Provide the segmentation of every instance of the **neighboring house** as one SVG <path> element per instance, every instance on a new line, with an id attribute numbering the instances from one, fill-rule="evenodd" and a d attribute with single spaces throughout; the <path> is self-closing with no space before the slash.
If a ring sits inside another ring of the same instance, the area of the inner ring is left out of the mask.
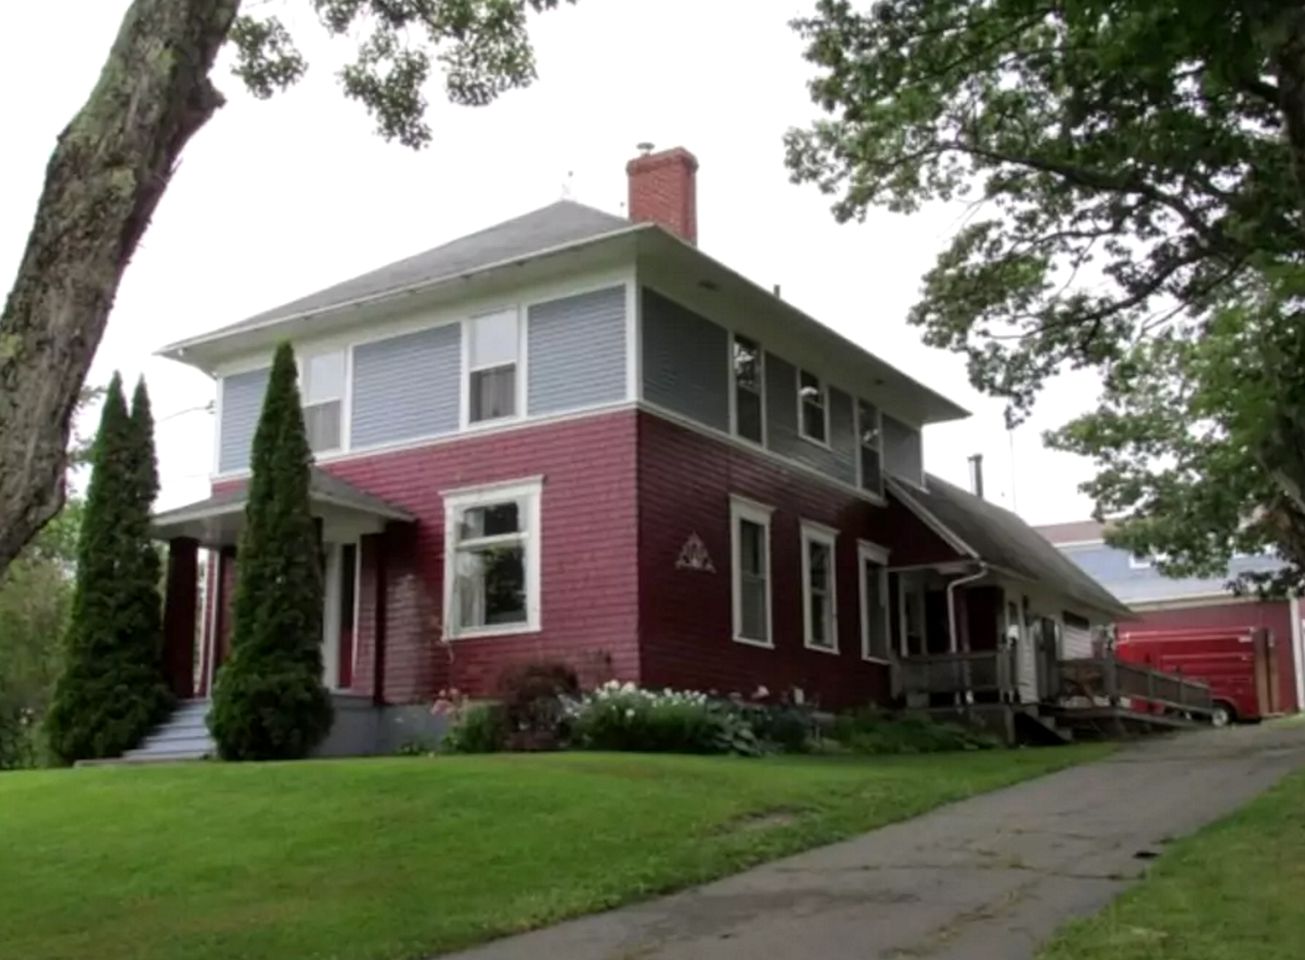
<path id="1" fill-rule="evenodd" d="M 274 344 L 288 338 L 298 351 L 306 425 L 317 459 L 311 497 L 322 528 L 327 586 L 325 679 L 351 723 L 353 740 L 332 750 L 384 749 L 444 687 L 491 696 L 505 667 L 528 660 L 566 660 L 589 685 L 614 677 L 646 684 L 748 694 L 760 687 L 833 708 L 894 699 L 894 663 L 933 652 L 1020 644 L 1024 696 L 1038 697 L 1034 635 L 1051 656 L 1076 633 L 1110 621 L 1124 608 L 1011 514 L 923 473 L 922 429 L 967 412 L 696 248 L 695 157 L 680 148 L 629 162 L 629 220 L 565 200 L 161 351 L 218 381 L 215 468 L 210 499 L 156 517 L 156 534 L 171 543 L 167 621 L 173 683 L 179 695 L 205 697 L 229 649 L 233 589 L 250 451 Z M 197 554 L 211 550 L 209 600 L 196 610 Z M 190 652 L 196 615 L 204 617 L 198 657 Z"/>
<path id="2" fill-rule="evenodd" d="M 1297 712 L 1305 700 L 1305 653 L 1302 649 L 1300 600 L 1262 601 L 1252 596 L 1237 597 L 1229 585 L 1240 573 L 1275 570 L 1280 564 L 1271 556 L 1235 557 L 1225 576 L 1208 578 L 1170 578 L 1161 573 L 1151 557 L 1136 557 L 1128 551 L 1105 544 L 1102 524 L 1090 520 L 1040 526 L 1036 529 L 1077 565 L 1130 607 L 1135 615 L 1128 629 L 1264 628 L 1270 631 L 1276 661 L 1278 684 L 1277 702 L 1286 712 Z"/>

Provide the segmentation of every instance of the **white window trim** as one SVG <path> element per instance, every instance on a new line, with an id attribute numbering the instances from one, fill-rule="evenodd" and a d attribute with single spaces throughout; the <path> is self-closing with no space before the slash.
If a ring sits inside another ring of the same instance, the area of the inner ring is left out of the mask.
<path id="1" fill-rule="evenodd" d="M 484 429 L 518 422 L 527 418 L 526 410 L 528 399 L 525 392 L 528 383 L 527 372 L 527 324 L 526 320 L 529 304 L 513 303 L 496 308 L 482 310 L 461 320 L 461 385 L 459 395 L 459 418 L 460 432 L 472 433 Z M 515 378 L 514 389 L 515 409 L 513 415 L 472 422 L 470 417 L 472 375 L 476 372 L 498 368 L 507 364 L 495 364 L 471 368 L 471 326 L 479 318 L 509 311 L 515 315 L 517 328 L 517 356 L 515 362 Z"/>
<path id="2" fill-rule="evenodd" d="M 891 658 L 877 657 L 870 655 L 870 616 L 869 599 L 866 589 L 866 565 L 871 564 L 878 568 L 880 593 L 883 600 L 883 626 L 887 652 L 891 655 L 892 648 L 890 607 L 888 593 L 888 566 L 889 550 L 883 546 L 861 539 L 858 543 L 858 586 L 861 627 L 861 648 L 863 661 L 882 664 L 891 664 Z"/>
<path id="3" fill-rule="evenodd" d="M 771 517 L 775 508 L 740 496 L 731 495 L 730 500 L 732 625 L 732 639 L 738 643 L 768 649 L 774 649 L 773 612 L 774 580 L 771 545 Z M 764 561 L 766 573 L 766 634 L 768 639 L 764 641 L 742 636 L 742 582 L 741 541 L 739 535 L 739 522 L 744 519 L 762 527 L 764 531 Z"/>
<path id="4" fill-rule="evenodd" d="M 830 410 L 830 388 L 828 383 L 825 379 L 802 367 L 796 367 L 796 371 L 797 433 L 801 439 L 826 449 L 832 449 L 830 441 L 831 437 Z M 803 414 L 802 381 L 803 372 L 817 379 L 822 400 L 822 407 L 825 439 L 816 438 L 806 434 L 803 428 L 804 421 Z"/>
<path id="5" fill-rule="evenodd" d="M 801 564 L 803 611 L 803 628 L 804 646 L 808 649 L 823 653 L 837 655 L 840 651 L 839 647 L 837 591 L 837 529 L 812 521 L 802 520 L 801 525 Z M 813 542 L 827 546 L 830 551 L 829 585 L 830 607 L 829 627 L 833 645 L 828 647 L 813 643 L 811 628 L 811 615 L 813 598 L 810 588 L 810 561 L 808 545 Z"/>
<path id="6" fill-rule="evenodd" d="M 857 486 L 865 491 L 883 497 L 885 466 L 883 429 L 883 413 L 879 404 L 871 404 L 875 410 L 879 464 L 879 483 L 876 489 L 866 490 L 861 453 L 863 445 L 862 439 L 864 432 L 861 426 L 861 408 L 863 403 L 872 403 L 860 398 L 853 398 L 854 408 L 856 448 L 856 464 Z"/>
<path id="7" fill-rule="evenodd" d="M 728 352 L 727 359 L 730 382 L 729 409 L 731 435 L 752 447 L 766 448 L 768 440 L 767 405 L 767 382 L 765 364 L 765 349 L 758 339 L 749 335 L 731 332 L 728 341 Z M 734 359 L 735 344 L 739 337 L 743 337 L 756 347 L 758 355 L 757 359 L 759 380 L 760 418 L 761 437 L 759 442 L 744 436 L 739 432 L 738 411 L 738 394 L 739 388 Z"/>
<path id="8" fill-rule="evenodd" d="M 348 422 L 351 417 L 351 350 L 344 345 L 314 349 L 306 349 L 301 352 L 296 351 L 298 386 L 300 392 L 301 410 L 305 412 L 310 408 L 337 402 L 340 406 L 340 422 L 337 442 L 335 446 L 312 451 L 314 457 L 342 452 L 348 449 Z M 339 394 L 331 398 L 307 402 L 309 384 L 307 378 L 310 358 L 341 354 L 343 373 L 343 380 Z"/>
<path id="9" fill-rule="evenodd" d="M 541 522 L 543 477 L 452 489 L 441 492 L 445 507 L 443 617 L 442 615 L 444 641 L 534 633 L 541 631 Z M 466 509 L 498 503 L 513 499 L 524 499 L 530 501 L 527 527 L 522 533 L 525 548 L 527 617 L 524 623 L 458 629 L 454 612 L 454 596 L 456 573 L 453 557 L 455 552 L 458 515 Z"/>

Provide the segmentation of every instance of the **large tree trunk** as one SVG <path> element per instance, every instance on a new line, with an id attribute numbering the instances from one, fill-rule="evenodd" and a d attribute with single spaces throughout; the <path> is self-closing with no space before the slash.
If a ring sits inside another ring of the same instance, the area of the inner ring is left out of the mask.
<path id="1" fill-rule="evenodd" d="M 182 147 L 224 101 L 207 77 L 240 5 L 240 0 L 135 0 L 126 14 L 98 82 L 87 102 L 60 136 L 53 153 L 25 253 L 0 320 L 0 573 L 62 504 L 65 455 L 72 414 L 86 374 L 100 340 L 124 270 L 165 189 Z"/>

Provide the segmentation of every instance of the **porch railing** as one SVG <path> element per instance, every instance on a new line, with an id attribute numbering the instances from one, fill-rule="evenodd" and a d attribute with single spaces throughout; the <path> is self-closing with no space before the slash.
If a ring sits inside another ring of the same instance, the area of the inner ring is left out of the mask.
<path id="1" fill-rule="evenodd" d="M 1015 690 L 1017 679 L 1017 668 L 1014 648 L 993 650 L 933 654 L 903 658 L 897 664 L 899 689 L 902 694 L 929 694 L 987 693 L 1010 694 Z"/>
<path id="2" fill-rule="evenodd" d="M 1190 713 L 1210 713 L 1214 707 L 1208 684 L 1184 678 L 1180 672 L 1166 673 L 1111 657 L 1064 660 L 1060 662 L 1061 699 L 1080 697 L 1096 702 L 1103 701 L 1112 706 L 1125 706 L 1144 712 L 1161 712 L 1168 710 Z"/>

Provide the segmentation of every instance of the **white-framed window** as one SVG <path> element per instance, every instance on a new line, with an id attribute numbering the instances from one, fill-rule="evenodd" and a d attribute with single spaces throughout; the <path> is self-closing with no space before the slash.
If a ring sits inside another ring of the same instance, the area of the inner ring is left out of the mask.
<path id="1" fill-rule="evenodd" d="M 888 595 L 887 548 L 861 540 L 858 544 L 858 564 L 861 622 L 862 657 L 866 661 L 886 662 L 890 660 L 890 625 Z"/>
<path id="2" fill-rule="evenodd" d="M 835 567 L 837 530 L 804 520 L 801 525 L 801 568 L 802 578 L 805 646 L 810 649 L 833 653 L 838 653 L 836 613 L 836 572 Z"/>
<path id="3" fill-rule="evenodd" d="M 514 417 L 520 413 L 521 401 L 519 395 L 521 339 L 520 311 L 514 307 L 470 318 L 466 323 L 465 329 L 466 357 L 466 393 L 464 407 L 467 425 Z"/>
<path id="4" fill-rule="evenodd" d="M 805 370 L 798 369 L 798 432 L 801 437 L 819 444 L 827 445 L 829 433 L 828 424 L 828 394 L 826 385 L 815 375 Z"/>
<path id="5" fill-rule="evenodd" d="M 733 635 L 736 642 L 773 648 L 771 597 L 772 587 L 770 541 L 772 508 L 741 497 L 732 496 L 730 505 L 732 573 Z"/>
<path id="6" fill-rule="evenodd" d="M 858 463 L 858 484 L 862 490 L 881 495 L 883 491 L 882 476 L 882 431 L 880 410 L 874 405 L 864 400 L 857 400 Z"/>
<path id="7" fill-rule="evenodd" d="M 731 343 L 731 369 L 734 387 L 734 432 L 738 436 L 758 444 L 764 444 L 764 375 L 762 350 L 757 341 L 735 334 Z"/>
<path id="8" fill-rule="evenodd" d="M 444 634 L 449 638 L 529 632 L 540 629 L 541 502 L 542 479 L 527 480 L 445 492 L 445 559 Z"/>
<path id="9" fill-rule="evenodd" d="M 305 354 L 301 361 L 301 398 L 307 438 L 311 450 L 315 453 L 341 449 L 343 445 L 343 410 L 347 376 L 345 350 L 335 350 Z"/>

